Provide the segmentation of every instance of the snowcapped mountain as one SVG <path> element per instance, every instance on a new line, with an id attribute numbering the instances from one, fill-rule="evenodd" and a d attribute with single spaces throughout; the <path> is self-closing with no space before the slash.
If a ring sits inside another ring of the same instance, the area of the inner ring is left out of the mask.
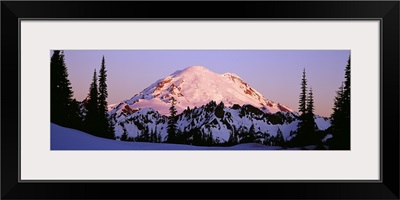
<path id="1" fill-rule="evenodd" d="M 232 106 L 235 104 L 241 105 L 249 104 L 262 110 L 267 113 L 275 113 L 280 111 L 289 112 L 293 112 L 293 110 L 285 106 L 267 99 L 248 84 L 237 75 L 231 73 L 219 74 L 213 72 L 202 66 L 192 66 L 185 69 L 177 71 L 165 78 L 157 81 L 139 93 L 135 95 L 130 99 L 109 107 L 110 114 L 119 113 L 124 111 L 133 112 L 143 108 L 151 108 L 163 115 L 169 115 L 170 100 L 173 96 L 177 101 L 176 107 L 179 113 L 188 107 L 190 108 L 199 107 L 208 103 L 211 101 L 222 102 L 227 106 Z"/>
<path id="2" fill-rule="evenodd" d="M 130 99 L 109 107 L 109 115 L 114 125 L 116 138 L 123 140 L 130 140 L 142 142 L 163 142 L 167 136 L 168 116 L 171 105 L 170 101 L 173 96 L 177 101 L 176 107 L 178 114 L 174 119 L 179 134 L 184 143 L 198 145 L 225 144 L 232 144 L 243 143 L 246 139 L 269 145 L 274 145 L 279 131 L 283 140 L 288 141 L 292 139 L 299 122 L 298 114 L 291 109 L 285 106 L 267 99 L 238 76 L 232 73 L 218 74 L 200 66 L 193 66 L 178 71 L 163 79 L 157 81 Z M 330 125 L 330 120 L 315 115 L 315 121 L 319 130 L 326 130 Z M 321 134 L 321 139 L 326 136 Z"/>

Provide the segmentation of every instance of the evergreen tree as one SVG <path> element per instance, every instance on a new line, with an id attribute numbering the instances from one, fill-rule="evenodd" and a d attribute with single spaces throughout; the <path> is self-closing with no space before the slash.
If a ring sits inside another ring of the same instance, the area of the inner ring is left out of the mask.
<path id="1" fill-rule="evenodd" d="M 193 137 L 192 142 L 193 145 L 201 145 L 202 141 L 202 135 L 199 128 L 193 128 L 189 131 L 190 135 L 194 136 Z"/>
<path id="2" fill-rule="evenodd" d="M 162 142 L 162 138 L 160 133 L 158 133 L 157 136 L 157 142 L 160 143 Z"/>
<path id="3" fill-rule="evenodd" d="M 115 124 L 112 117 L 109 119 L 108 120 L 108 128 L 107 132 L 108 138 L 115 138 Z"/>
<path id="4" fill-rule="evenodd" d="M 155 134 L 153 130 L 151 130 L 150 133 L 150 137 L 149 142 L 151 142 L 155 143 L 156 142 L 156 138 Z"/>
<path id="5" fill-rule="evenodd" d="M 176 123 L 176 117 L 177 111 L 175 107 L 176 103 L 176 101 L 174 97 L 173 97 L 170 99 L 171 105 L 170 109 L 169 107 L 170 114 L 168 122 L 167 131 L 168 139 L 167 137 L 167 142 L 170 143 L 175 143 L 177 138 L 176 139 L 177 133 L 177 128 L 178 130 Z"/>
<path id="6" fill-rule="evenodd" d="M 240 143 L 250 143 L 254 142 L 256 138 L 255 137 L 255 129 L 254 124 L 252 124 L 249 130 L 250 131 L 244 130 L 242 128 L 241 133 L 242 139 L 241 137 Z"/>
<path id="7" fill-rule="evenodd" d="M 280 128 L 278 126 L 277 134 L 275 138 L 275 145 L 280 146 L 284 146 L 284 142 L 285 142 L 283 135 L 283 134 Z"/>
<path id="8" fill-rule="evenodd" d="M 348 150 L 350 149 L 350 70 L 351 64 L 350 59 L 351 61 L 350 55 L 345 69 L 345 80 L 344 82 L 337 92 L 335 99 L 333 110 L 331 117 L 331 125 L 333 132 L 333 137 L 331 140 L 331 149 Z"/>
<path id="9" fill-rule="evenodd" d="M 207 139 L 206 134 L 205 134 L 203 129 L 200 129 L 201 135 L 201 141 L 200 145 L 207 145 Z"/>
<path id="10" fill-rule="evenodd" d="M 341 86 L 340 86 L 338 91 L 336 91 L 336 95 L 334 101 L 333 113 L 331 115 L 331 127 L 334 133 L 335 132 L 342 132 L 343 122 L 344 117 L 343 114 L 343 98 L 344 88 L 344 84 L 343 82 Z"/>
<path id="11" fill-rule="evenodd" d="M 248 136 L 249 142 L 255 142 L 256 136 L 255 136 L 256 134 L 254 124 L 252 124 L 249 130 Z"/>
<path id="12" fill-rule="evenodd" d="M 207 146 L 212 146 L 214 142 L 213 137 L 213 135 L 211 131 L 207 138 Z"/>
<path id="13" fill-rule="evenodd" d="M 276 146 L 276 137 L 272 136 L 269 138 L 269 142 L 270 146 Z"/>
<path id="14" fill-rule="evenodd" d="M 64 126 L 74 128 L 80 128 L 80 121 L 81 123 L 79 108 L 78 103 L 72 99 L 73 95 L 71 84 L 68 78 L 68 73 L 66 65 L 63 51 L 54 50 L 50 63 L 51 71 L 51 122 Z"/>
<path id="15" fill-rule="evenodd" d="M 100 133 L 102 137 L 109 138 L 114 138 L 114 129 L 113 129 L 109 119 L 108 118 L 108 108 L 107 110 L 108 105 L 107 100 L 106 100 L 108 96 L 107 85 L 106 80 L 107 82 L 107 71 L 105 67 L 105 59 L 103 55 L 102 59 L 101 66 L 99 73 L 99 76 L 98 81 L 99 79 L 98 92 L 98 106 L 99 120 L 98 124 Z"/>
<path id="16" fill-rule="evenodd" d="M 342 119 L 343 116 L 341 116 L 343 112 L 343 98 L 344 88 L 344 84 L 343 82 L 341 86 L 340 86 L 338 91 L 336 91 L 336 94 L 334 102 L 333 112 L 331 116 L 331 119 L 332 125 L 336 124 L 334 122 L 338 120 Z"/>
<path id="17" fill-rule="evenodd" d="M 303 72 L 301 84 L 301 90 L 299 102 L 299 108 L 300 116 L 303 116 L 306 112 L 306 93 L 307 87 L 306 72 L 304 67 Z"/>
<path id="18" fill-rule="evenodd" d="M 317 135 L 315 134 L 317 127 L 314 118 L 314 107 L 313 92 L 311 87 L 308 94 L 308 97 L 306 93 L 307 89 L 307 83 L 305 70 L 304 68 L 302 77 L 301 90 L 299 104 L 299 112 L 301 113 L 299 117 L 300 122 L 298 124 L 297 134 L 291 143 L 296 146 L 303 146 L 317 143 Z"/>
<path id="19" fill-rule="evenodd" d="M 345 74 L 344 89 L 344 103 L 349 105 L 345 105 L 345 106 L 349 106 L 350 104 L 350 72 L 351 60 L 350 56 L 349 56 L 345 70 Z M 350 109 L 348 108 L 346 107 L 346 109 Z"/>
<path id="20" fill-rule="evenodd" d="M 305 134 L 307 130 L 306 114 L 307 112 L 307 95 L 306 93 L 307 89 L 307 85 L 306 72 L 304 67 L 301 83 L 301 89 L 299 101 L 299 113 L 300 113 L 298 126 L 297 133 L 296 137 L 291 141 L 293 142 L 295 146 L 299 146 L 304 145 L 305 141 L 306 141 Z"/>
<path id="21" fill-rule="evenodd" d="M 310 88 L 307 101 L 306 121 L 308 128 L 307 132 L 311 134 L 315 133 L 317 127 L 315 121 L 314 116 L 314 107 L 313 92 L 311 86 Z"/>
<path id="22" fill-rule="evenodd" d="M 81 130 L 83 129 L 83 115 L 80 108 L 79 102 L 74 98 L 71 102 L 69 108 L 69 116 L 67 120 L 70 124 L 70 127 L 73 128 Z"/>
<path id="23" fill-rule="evenodd" d="M 150 140 L 150 135 L 148 129 L 147 131 L 147 127 L 143 132 L 142 130 L 141 138 L 142 136 L 142 141 L 147 142 L 151 141 Z"/>
<path id="24" fill-rule="evenodd" d="M 98 106 L 98 92 L 97 79 L 96 70 L 95 68 L 91 86 L 90 84 L 89 96 L 88 101 L 86 105 L 87 112 L 85 118 L 85 130 L 89 133 L 99 136 L 100 136 L 98 126 L 99 117 Z"/>
<path id="25" fill-rule="evenodd" d="M 350 66 L 351 64 L 350 57 L 349 55 L 347 66 L 346 64 L 345 73 L 345 78 L 343 96 L 343 101 L 344 129 L 344 148 L 350 148 L 350 95 L 351 91 L 350 86 Z"/>
<path id="26" fill-rule="evenodd" d="M 311 86 L 310 88 L 307 100 L 306 114 L 310 117 L 312 117 L 310 116 L 314 117 L 314 107 L 313 92 Z"/>
<path id="27" fill-rule="evenodd" d="M 127 129 L 123 129 L 123 134 L 121 136 L 120 140 L 123 141 L 127 141 L 128 137 L 126 130 Z"/>
<path id="28" fill-rule="evenodd" d="M 316 133 L 316 132 L 318 128 L 315 122 L 314 115 L 315 117 L 314 111 L 314 107 L 313 92 L 311 86 L 310 88 L 307 100 L 307 110 L 305 119 L 306 129 L 305 127 L 306 133 L 306 140 L 307 140 L 306 144 L 315 144 L 319 142 L 318 140 L 319 140 L 318 136 Z"/>
<path id="29" fill-rule="evenodd" d="M 238 143 L 236 134 L 232 131 L 230 134 L 228 141 L 229 146 L 230 145 L 234 145 Z"/>

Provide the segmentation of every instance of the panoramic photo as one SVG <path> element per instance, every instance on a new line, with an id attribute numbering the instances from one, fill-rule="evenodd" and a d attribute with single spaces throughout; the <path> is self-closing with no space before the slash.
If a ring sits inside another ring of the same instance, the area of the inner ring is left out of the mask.
<path id="1" fill-rule="evenodd" d="M 51 91 L 50 95 L 51 107 L 50 119 L 51 150 L 350 150 L 350 86 L 351 50 L 346 50 L 50 50 Z"/>

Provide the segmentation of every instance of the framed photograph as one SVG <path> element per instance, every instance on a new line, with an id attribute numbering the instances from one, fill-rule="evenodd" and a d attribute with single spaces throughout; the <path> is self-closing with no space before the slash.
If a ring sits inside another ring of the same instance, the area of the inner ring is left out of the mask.
<path id="1" fill-rule="evenodd" d="M 2 1 L 2 67 L 1 198 L 5 199 L 162 198 L 189 198 L 342 199 L 399 199 L 399 189 L 399 1 L 365 1 L 348 2 L 316 1 L 280 2 L 268 1 L 246 2 L 141 2 L 133 1 L 111 2 L 102 1 L 80 2 L 24 2 Z"/>

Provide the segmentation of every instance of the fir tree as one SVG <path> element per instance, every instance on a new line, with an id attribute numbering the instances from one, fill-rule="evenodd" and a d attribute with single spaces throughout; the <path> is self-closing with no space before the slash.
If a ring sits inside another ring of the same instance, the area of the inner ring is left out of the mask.
<path id="1" fill-rule="evenodd" d="M 112 116 L 109 120 L 108 118 L 108 128 L 107 132 L 108 138 L 115 138 L 115 124 L 113 120 L 113 118 Z"/>
<path id="2" fill-rule="evenodd" d="M 335 99 L 333 110 L 331 117 L 331 125 L 333 132 L 333 137 L 331 140 L 331 149 L 348 150 L 350 149 L 350 70 L 351 64 L 350 59 L 351 61 L 350 55 L 345 69 L 345 80 L 344 82 L 337 92 Z"/>
<path id="3" fill-rule="evenodd" d="M 350 147 L 350 101 L 350 95 L 351 91 L 350 86 L 350 66 L 351 64 L 350 57 L 349 55 L 347 66 L 346 64 L 345 73 L 345 78 L 343 96 L 343 101 L 344 129 L 345 140 L 344 143 L 344 147 Z"/>
<path id="4" fill-rule="evenodd" d="M 212 146 L 214 143 L 213 135 L 211 131 L 210 133 L 207 137 L 207 141 L 206 139 L 207 146 Z"/>
<path id="5" fill-rule="evenodd" d="M 160 143 L 162 142 L 162 138 L 160 133 L 158 133 L 157 136 L 157 142 Z"/>
<path id="6" fill-rule="evenodd" d="M 85 130 L 89 133 L 99 136 L 100 136 L 98 128 L 99 115 L 98 108 L 98 92 L 97 79 L 96 70 L 95 68 L 91 86 L 90 84 L 89 96 L 88 101 L 86 105 L 87 112 L 85 118 Z"/>
<path id="7" fill-rule="evenodd" d="M 201 145 L 202 141 L 202 135 L 199 128 L 193 128 L 189 131 L 192 136 L 193 134 L 192 144 L 195 145 Z"/>
<path id="8" fill-rule="evenodd" d="M 306 133 L 306 144 L 315 144 L 319 142 L 318 140 L 319 140 L 318 136 L 316 133 L 316 132 L 318 128 L 315 122 L 314 115 L 315 117 L 314 111 L 314 107 L 313 92 L 311 86 L 310 88 L 307 100 L 307 110 L 305 119 L 305 123 L 306 129 L 305 127 Z"/>
<path id="9" fill-rule="evenodd" d="M 277 133 L 275 139 L 275 145 L 280 146 L 284 146 L 284 142 L 285 142 L 283 135 L 283 134 L 280 128 L 278 127 Z"/>
<path id="10" fill-rule="evenodd" d="M 306 113 L 310 118 L 310 116 L 314 117 L 314 107 L 313 92 L 311 86 L 308 94 L 307 101 Z"/>
<path id="11" fill-rule="evenodd" d="M 307 86 L 306 88 L 307 83 L 306 74 L 304 68 L 302 77 L 301 90 L 299 104 L 299 112 L 301 113 L 299 117 L 300 122 L 298 124 L 297 135 L 291 143 L 297 146 L 303 146 L 316 143 L 317 142 L 317 138 L 315 134 L 317 127 L 315 123 L 314 116 L 314 107 L 313 92 L 311 87 L 307 97 L 306 91 L 307 93 Z"/>
<path id="12" fill-rule="evenodd" d="M 50 63 L 51 71 L 51 122 L 64 126 L 74 128 L 80 128 L 80 124 L 81 120 L 80 115 L 78 103 L 72 99 L 73 95 L 71 84 L 68 78 L 68 73 L 67 68 L 65 63 L 64 52 L 58 50 L 54 50 Z"/>
<path id="13" fill-rule="evenodd" d="M 303 116 L 306 112 L 306 93 L 307 87 L 306 72 L 304 67 L 303 72 L 301 84 L 301 90 L 299 102 L 299 108 L 300 116 Z"/>
<path id="14" fill-rule="evenodd" d="M 151 141 L 150 140 L 150 135 L 148 129 L 147 131 L 147 127 L 144 131 L 143 130 L 141 135 L 142 141 L 147 142 Z"/>
<path id="15" fill-rule="evenodd" d="M 336 96 L 335 97 L 333 111 L 332 116 L 331 114 L 332 123 L 336 120 L 340 119 L 343 116 L 339 116 L 344 112 L 342 112 L 343 108 L 343 99 L 344 87 L 344 83 L 342 83 L 342 84 L 336 92 Z"/>
<path id="16" fill-rule="evenodd" d="M 307 100 L 306 122 L 308 127 L 308 133 L 312 134 L 315 133 L 316 127 L 316 125 L 314 117 L 314 107 L 313 92 L 311 86 L 310 88 Z"/>
<path id="17" fill-rule="evenodd" d="M 238 143 L 237 139 L 236 134 L 232 131 L 230 134 L 228 141 L 229 146 L 230 145 L 234 145 Z"/>
<path id="18" fill-rule="evenodd" d="M 98 81 L 99 79 L 98 92 L 98 106 L 99 120 L 98 124 L 100 133 L 103 137 L 108 138 L 114 138 L 114 129 L 113 129 L 109 119 L 108 118 L 108 108 L 107 110 L 108 105 L 107 100 L 106 100 L 108 96 L 107 85 L 106 80 L 107 82 L 107 71 L 105 65 L 105 59 L 103 55 L 102 59 L 101 66 L 99 73 L 99 76 Z"/>
<path id="19" fill-rule="evenodd" d="M 307 130 L 306 116 L 307 110 L 306 103 L 307 105 L 307 95 L 306 93 L 307 89 L 307 85 L 306 72 L 304 67 L 301 83 L 301 89 L 299 101 L 299 113 L 300 113 L 298 126 L 297 133 L 296 137 L 291 141 L 293 142 L 295 146 L 299 146 L 304 145 L 306 138 L 305 139 L 305 134 Z"/>
<path id="20" fill-rule="evenodd" d="M 73 98 L 69 107 L 69 114 L 68 119 L 67 119 L 70 124 L 70 127 L 73 128 L 81 130 L 83 129 L 83 115 L 80 108 L 79 102 L 74 98 L 74 100 Z"/>
<path id="21" fill-rule="evenodd" d="M 345 105 L 345 106 L 349 106 L 350 104 L 350 72 L 351 60 L 350 56 L 349 56 L 345 70 L 345 74 L 344 89 L 344 94 L 343 92 L 344 98 L 344 103 L 349 105 Z M 350 109 L 348 108 L 346 107 L 346 109 Z"/>
<path id="22" fill-rule="evenodd" d="M 248 136 L 249 142 L 254 142 L 256 138 L 255 134 L 256 135 L 254 124 L 252 124 L 249 130 Z"/>
<path id="23" fill-rule="evenodd" d="M 155 135 L 154 131 L 152 129 L 150 132 L 150 137 L 149 142 L 151 142 L 155 143 L 156 142 Z"/>
<path id="24" fill-rule="evenodd" d="M 175 107 L 176 103 L 176 101 L 174 97 L 173 97 L 170 99 L 171 105 L 170 109 L 169 107 L 170 114 L 168 122 L 167 131 L 167 142 L 170 143 L 175 143 L 177 138 L 177 128 L 178 130 L 176 123 L 176 117 L 177 111 Z"/>
<path id="25" fill-rule="evenodd" d="M 127 141 L 128 137 L 126 130 L 127 129 L 123 129 L 123 134 L 121 136 L 120 140 L 123 141 Z"/>
<path id="26" fill-rule="evenodd" d="M 240 134 L 242 137 L 240 141 L 240 143 L 250 143 L 255 141 L 255 128 L 253 123 L 250 127 L 249 131 L 245 130 L 241 130 L 241 134 Z"/>

